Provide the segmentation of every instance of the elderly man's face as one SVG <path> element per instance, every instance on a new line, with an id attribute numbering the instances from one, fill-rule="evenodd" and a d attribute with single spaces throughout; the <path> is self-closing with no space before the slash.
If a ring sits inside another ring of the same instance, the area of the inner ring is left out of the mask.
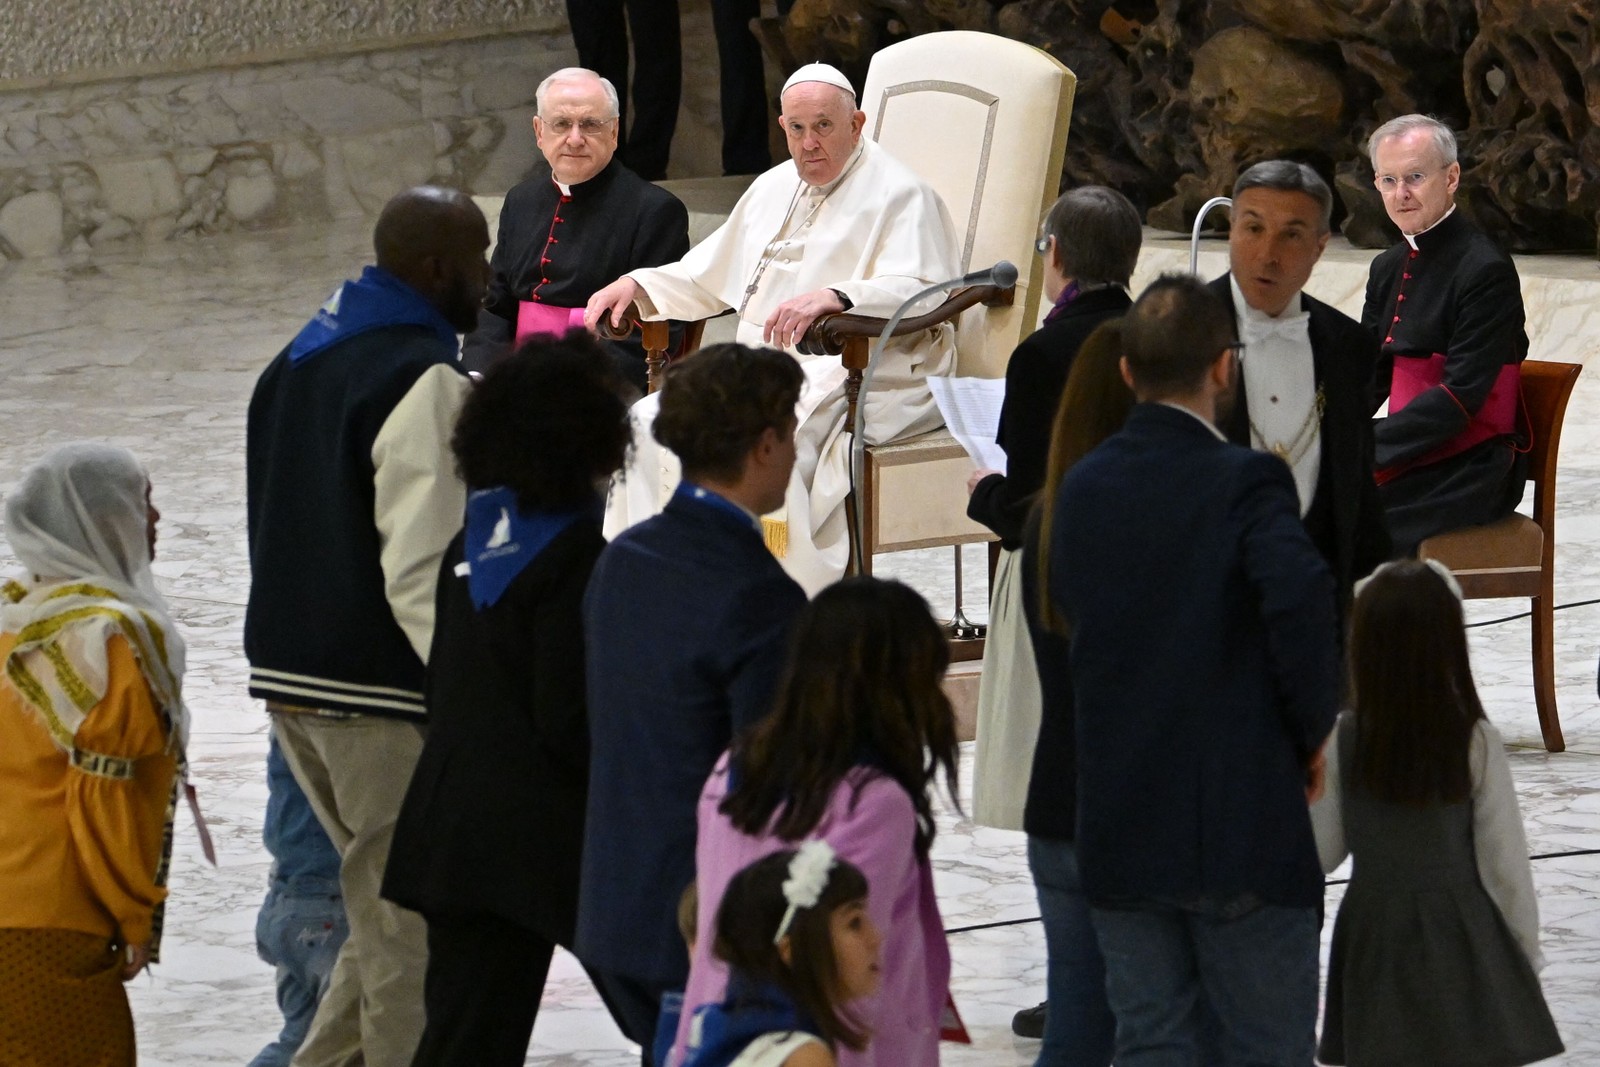
<path id="1" fill-rule="evenodd" d="M 783 111 L 780 122 L 786 137 L 789 151 L 804 183 L 815 186 L 825 185 L 839 176 L 860 137 L 865 119 L 864 113 L 853 109 L 851 97 L 836 86 L 821 82 L 803 82 L 790 88 L 782 97 Z"/>
<path id="2" fill-rule="evenodd" d="M 1431 135 L 1424 129 L 1416 129 L 1382 140 L 1374 152 L 1375 183 L 1381 194 L 1388 215 L 1404 234 L 1416 234 L 1427 229 L 1443 218 L 1453 204 L 1460 174 L 1460 163 L 1445 164 Z"/>
<path id="3" fill-rule="evenodd" d="M 1241 191 L 1232 204 L 1229 240 L 1230 271 L 1249 307 L 1274 317 L 1282 313 L 1308 280 L 1331 235 L 1322 229 L 1321 210 L 1316 200 L 1304 192 L 1256 187 Z"/>
<path id="4" fill-rule="evenodd" d="M 546 88 L 542 109 L 533 122 L 539 147 L 549 164 L 556 180 L 567 185 L 579 184 L 592 178 L 609 164 L 617 148 L 619 122 L 598 79 L 583 78 L 557 82 Z"/>

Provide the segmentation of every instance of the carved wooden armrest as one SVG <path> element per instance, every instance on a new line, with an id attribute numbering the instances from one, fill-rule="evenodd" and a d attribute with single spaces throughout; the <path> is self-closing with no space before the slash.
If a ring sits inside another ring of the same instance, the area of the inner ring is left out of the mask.
<path id="1" fill-rule="evenodd" d="M 603 314 L 597 323 L 596 333 L 602 340 L 615 341 L 627 340 L 638 329 L 646 356 L 648 391 L 653 393 L 659 389 L 667 358 L 667 351 L 670 345 L 670 324 L 666 321 L 640 321 L 637 305 L 630 304 L 624 313 L 623 324 L 619 327 L 613 326 L 610 313 Z"/>
<path id="2" fill-rule="evenodd" d="M 849 407 L 849 426 L 853 426 L 856 406 L 872 343 L 882 331 L 888 319 L 845 312 L 820 318 L 809 328 L 797 347 L 802 353 L 812 355 L 840 355 L 847 373 L 846 390 Z M 900 337 L 924 331 L 953 320 L 961 313 L 980 303 L 987 307 L 1012 306 L 1016 288 L 984 285 L 968 287 L 954 291 L 936 308 L 926 314 L 902 319 L 892 333 L 891 337 Z"/>

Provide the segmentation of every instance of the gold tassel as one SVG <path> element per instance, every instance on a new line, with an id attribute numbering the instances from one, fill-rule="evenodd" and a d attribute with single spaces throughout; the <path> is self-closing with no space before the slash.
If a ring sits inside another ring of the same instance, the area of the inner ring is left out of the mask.
<path id="1" fill-rule="evenodd" d="M 763 537 L 767 548 L 775 557 L 781 559 L 786 557 L 788 550 L 788 524 L 786 519 L 776 519 L 769 517 L 762 517 L 761 522 Z"/>

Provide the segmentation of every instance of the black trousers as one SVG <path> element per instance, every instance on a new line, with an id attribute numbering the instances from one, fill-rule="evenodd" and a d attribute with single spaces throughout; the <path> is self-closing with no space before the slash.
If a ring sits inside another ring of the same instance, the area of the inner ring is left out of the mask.
<path id="1" fill-rule="evenodd" d="M 726 175 L 759 173 L 770 168 L 769 131 L 776 114 L 768 102 L 762 55 L 757 39 L 748 26 L 750 21 L 760 15 L 760 0 L 712 0 L 713 24 L 717 42 L 720 70 L 720 104 L 723 129 L 722 164 Z"/>
<path id="2" fill-rule="evenodd" d="M 1421 541 L 1437 534 L 1494 521 L 1513 512 L 1523 496 L 1528 456 L 1517 453 L 1504 439 L 1487 441 L 1457 456 L 1407 472 L 1379 487 L 1396 557 L 1414 556 Z"/>
<path id="3" fill-rule="evenodd" d="M 624 163 L 647 181 L 665 178 L 681 98 L 682 64 L 678 0 L 567 0 L 567 10 L 580 64 L 609 79 L 618 90 L 622 132 L 620 154 Z M 631 31 L 633 42 L 632 120 L 629 124 L 629 68 L 628 39 Z"/>
<path id="4" fill-rule="evenodd" d="M 424 985 L 425 1028 L 411 1067 L 523 1067 L 555 946 L 529 929 L 495 916 L 481 914 L 428 916 L 428 962 Z M 625 1030 L 624 1018 L 596 976 L 590 973 L 615 1021 Z"/>

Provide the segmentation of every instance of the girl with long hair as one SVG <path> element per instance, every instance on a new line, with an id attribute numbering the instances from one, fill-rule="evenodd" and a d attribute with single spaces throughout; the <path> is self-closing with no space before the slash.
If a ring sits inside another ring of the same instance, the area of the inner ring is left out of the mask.
<path id="1" fill-rule="evenodd" d="M 1357 587 L 1349 649 L 1352 709 L 1341 715 L 1327 749 L 1326 792 L 1312 811 L 1322 862 L 1328 873 L 1353 854 L 1354 870 L 1334 926 L 1319 1061 L 1351 1067 L 1427 1067 L 1470 1063 L 1482 1067 L 1517 1067 L 1564 1051 L 1541 991 L 1537 905 L 1522 822 L 1501 736 L 1486 717 L 1475 689 L 1465 639 L 1459 588 L 1447 569 L 1436 563 L 1405 560 L 1386 564 Z"/>
<path id="2" fill-rule="evenodd" d="M 936 1066 L 942 1009 L 948 993 L 949 955 L 933 889 L 929 850 L 935 831 L 931 794 L 941 773 L 953 799 L 957 777 L 957 744 L 953 713 L 940 683 L 948 662 L 948 643 L 922 597 L 901 583 L 864 577 L 847 579 L 823 590 L 799 616 L 771 714 L 738 738 L 707 781 L 700 802 L 696 858 L 701 930 L 710 930 L 730 879 L 744 866 L 807 837 L 821 838 L 865 874 L 870 889 L 867 912 L 883 934 L 882 989 L 856 1005 L 858 1020 L 874 1037 L 865 1051 L 846 1045 L 838 1051 L 840 1065 Z M 729 975 L 703 936 L 693 955 L 676 1051 L 681 1055 L 694 1009 L 723 998 Z"/>

